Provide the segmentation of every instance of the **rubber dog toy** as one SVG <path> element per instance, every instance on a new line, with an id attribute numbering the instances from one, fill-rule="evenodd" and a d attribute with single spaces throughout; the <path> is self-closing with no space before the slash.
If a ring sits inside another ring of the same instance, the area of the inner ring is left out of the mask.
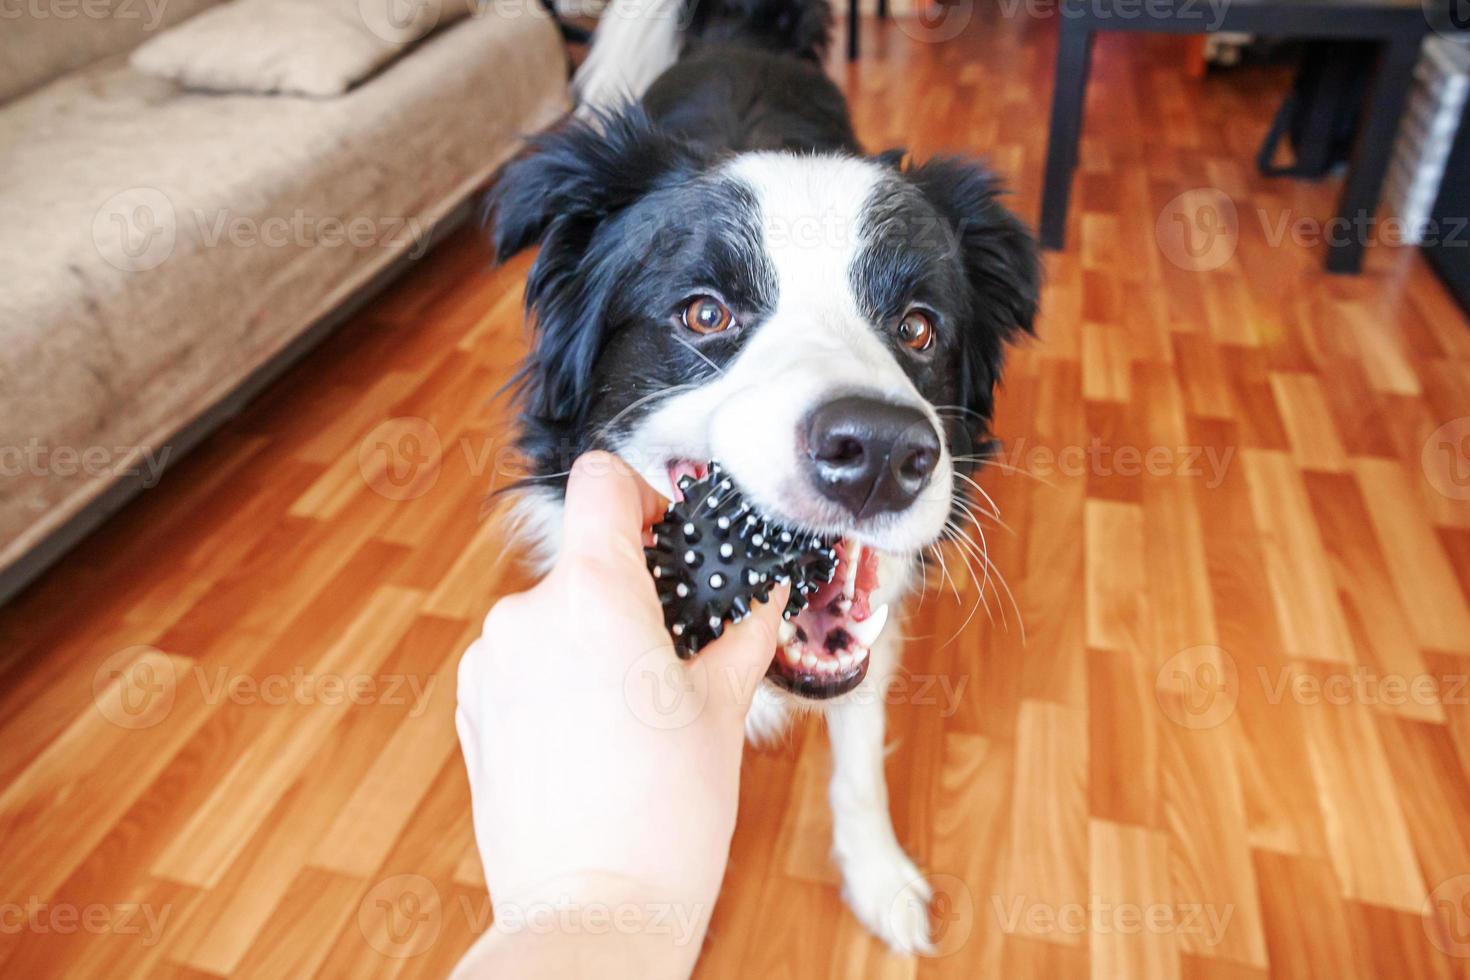
<path id="1" fill-rule="evenodd" d="M 677 485 L 684 498 L 670 505 L 663 519 L 652 528 L 653 544 L 644 551 L 662 604 L 665 622 L 679 657 L 686 660 L 721 635 L 727 623 L 738 622 L 750 613 L 752 601 L 767 602 L 772 585 L 789 581 L 792 589 L 782 617 L 791 619 L 806 607 L 810 595 L 832 580 L 837 568 L 837 553 L 831 540 L 791 528 L 760 513 L 716 462 L 710 462 L 705 477 L 681 476 Z"/>

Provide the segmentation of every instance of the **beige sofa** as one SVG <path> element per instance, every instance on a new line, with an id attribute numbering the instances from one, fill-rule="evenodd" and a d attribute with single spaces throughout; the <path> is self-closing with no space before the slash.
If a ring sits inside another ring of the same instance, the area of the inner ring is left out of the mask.
<path id="1" fill-rule="evenodd" d="M 558 31 L 535 3 L 488 8 L 440 28 L 345 94 L 332 98 L 196 92 L 129 67 L 128 49 L 209 6 L 208 0 L 109 0 L 107 9 L 143 11 L 141 18 L 45 18 L 59 3 L 21 5 L 31 18 L 0 25 L 0 601 L 220 420 L 221 411 L 298 349 L 331 311 L 428 246 L 427 237 L 515 151 L 520 136 L 548 125 L 566 110 L 566 61 Z"/>

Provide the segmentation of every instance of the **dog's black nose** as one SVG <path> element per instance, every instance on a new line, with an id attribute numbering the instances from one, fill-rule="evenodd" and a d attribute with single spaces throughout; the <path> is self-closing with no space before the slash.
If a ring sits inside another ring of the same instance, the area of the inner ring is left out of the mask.
<path id="1" fill-rule="evenodd" d="M 819 491 L 861 519 L 880 513 L 900 510 L 911 504 L 926 485 L 940 458 L 940 438 L 922 411 L 861 396 L 848 396 L 823 404 L 810 414 L 805 423 L 806 445 L 812 480 Z"/>

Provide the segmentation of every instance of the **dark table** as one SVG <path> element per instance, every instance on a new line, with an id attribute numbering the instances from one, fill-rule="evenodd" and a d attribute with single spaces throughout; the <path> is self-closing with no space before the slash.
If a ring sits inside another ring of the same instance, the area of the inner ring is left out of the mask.
<path id="1" fill-rule="evenodd" d="M 1429 16 L 1419 0 L 1214 0 L 1214 7 L 1206 0 L 1060 0 L 1061 24 L 1042 202 L 1041 239 L 1045 248 L 1064 248 L 1066 219 L 1081 127 L 1093 37 L 1100 31 L 1134 31 L 1191 34 L 1232 31 L 1282 37 L 1369 40 L 1381 43 L 1379 66 L 1365 96 L 1365 111 L 1336 213 L 1354 228 L 1374 216 L 1422 40 L 1430 29 Z M 1330 245 L 1325 265 L 1330 272 L 1355 273 L 1362 267 L 1363 236 L 1351 235 Z"/>

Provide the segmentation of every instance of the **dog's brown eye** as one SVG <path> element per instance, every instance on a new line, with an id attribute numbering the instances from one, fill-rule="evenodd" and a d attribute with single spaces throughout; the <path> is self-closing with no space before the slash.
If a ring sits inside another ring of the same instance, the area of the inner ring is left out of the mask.
<path id="1" fill-rule="evenodd" d="M 908 347 L 917 351 L 923 351 L 931 347 L 934 339 L 934 328 L 930 315 L 920 310 L 911 310 L 898 325 L 898 338 Z"/>
<path id="2" fill-rule="evenodd" d="M 727 307 L 711 296 L 703 295 L 694 298 L 683 308 L 682 319 L 684 325 L 694 332 L 701 334 L 713 334 L 723 331 L 729 327 L 733 321 L 733 315 Z"/>

